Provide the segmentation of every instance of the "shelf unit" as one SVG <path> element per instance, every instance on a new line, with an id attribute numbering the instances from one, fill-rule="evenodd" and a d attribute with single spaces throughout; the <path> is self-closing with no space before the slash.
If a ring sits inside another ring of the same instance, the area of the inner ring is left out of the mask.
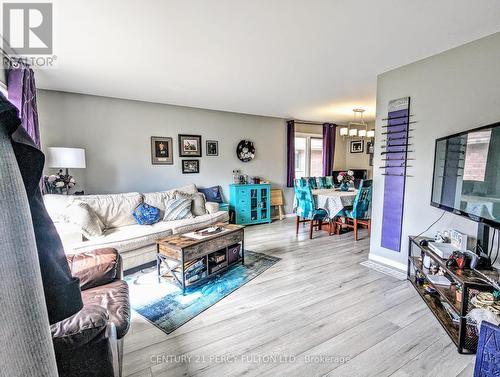
<path id="1" fill-rule="evenodd" d="M 409 250 L 407 276 L 408 279 L 455 344 L 459 353 L 476 353 L 478 337 L 472 324 L 467 324 L 466 316 L 474 307 L 469 303 L 473 296 L 479 292 L 492 292 L 493 288 L 486 280 L 473 270 L 467 269 L 460 269 L 446 266 L 446 260 L 442 259 L 429 248 L 418 243 L 425 238 L 420 237 L 416 238 L 409 236 Z M 423 256 L 429 256 L 431 260 L 445 271 L 445 275 L 453 284 L 449 287 L 432 284 L 427 277 L 430 273 L 423 265 Z M 417 277 L 417 271 L 421 274 L 428 285 L 434 289 L 435 293 L 430 293 L 425 290 Z M 448 304 L 451 309 L 459 318 L 458 323 L 454 322 L 443 305 L 443 302 Z M 459 284 L 463 289 L 458 302 L 456 286 Z M 498 271 L 487 272 L 489 276 L 498 278 Z"/>
<path id="2" fill-rule="evenodd" d="M 231 267 L 243 261 L 242 252 L 241 245 L 238 251 L 239 251 L 240 255 L 235 259 L 229 262 L 229 250 L 237 245 L 233 245 L 221 249 L 211 253 L 199 258 L 203 260 L 204 268 L 204 276 L 192 282 L 185 280 L 185 288 L 197 285 L 198 284 L 215 275 L 219 275 Z M 212 272 L 210 270 L 210 264 L 209 259 L 212 254 L 218 253 L 224 251 L 225 253 L 225 261 L 228 264 Z M 170 271 L 176 275 L 178 280 L 182 280 L 182 273 L 187 274 L 187 272 L 183 272 L 181 266 L 179 265 L 180 270 L 178 271 L 174 270 Z"/>
<path id="3" fill-rule="evenodd" d="M 271 190 L 271 184 L 230 184 L 230 198 L 229 209 L 232 214 L 232 218 L 235 224 L 243 225 L 247 225 L 271 222 L 270 208 Z"/>

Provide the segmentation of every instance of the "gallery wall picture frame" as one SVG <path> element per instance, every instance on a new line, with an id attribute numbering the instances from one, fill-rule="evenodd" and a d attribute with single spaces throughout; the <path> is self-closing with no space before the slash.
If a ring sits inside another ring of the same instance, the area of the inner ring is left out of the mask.
<path id="1" fill-rule="evenodd" d="M 363 153 L 364 149 L 364 141 L 362 140 L 352 140 L 350 146 L 350 153 Z"/>
<path id="2" fill-rule="evenodd" d="M 370 141 L 368 141 L 367 144 L 366 149 L 367 147 L 366 152 L 368 154 L 374 154 L 374 142 Z"/>
<path id="3" fill-rule="evenodd" d="M 182 173 L 185 174 L 194 174 L 199 173 L 200 169 L 200 161 L 198 160 L 192 159 L 194 160 L 182 160 Z"/>
<path id="4" fill-rule="evenodd" d="M 167 137 L 151 136 L 151 161 L 153 165 L 172 165 L 174 161 L 173 160 L 173 137 Z"/>
<path id="5" fill-rule="evenodd" d="M 206 155 L 209 156 L 218 156 L 219 154 L 218 145 L 218 141 L 212 140 L 206 140 Z"/>
<path id="6" fill-rule="evenodd" d="M 201 135 L 196 135 L 178 134 L 179 144 L 179 157 L 202 157 L 202 139 Z"/>

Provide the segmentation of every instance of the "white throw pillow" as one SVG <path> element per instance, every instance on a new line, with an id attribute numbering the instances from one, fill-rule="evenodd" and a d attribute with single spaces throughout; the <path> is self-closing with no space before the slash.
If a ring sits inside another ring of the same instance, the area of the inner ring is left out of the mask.
<path id="1" fill-rule="evenodd" d="M 204 194 L 200 193 L 190 194 L 179 192 L 177 192 L 175 196 L 176 199 L 183 198 L 192 200 L 192 202 L 191 211 L 194 216 L 201 216 L 206 214 L 207 213 L 205 205 L 206 201 Z"/>
<path id="2" fill-rule="evenodd" d="M 84 237 L 88 239 L 92 239 L 101 236 L 105 228 L 103 223 L 89 205 L 89 204 L 79 200 L 74 200 L 64 211 L 59 217 L 60 221 L 69 224 L 79 227 Z"/>
<path id="3" fill-rule="evenodd" d="M 192 200 L 185 198 L 180 198 L 178 199 L 169 199 L 165 200 L 165 212 L 163 220 L 165 221 L 169 221 L 185 219 L 194 217 L 191 211 L 191 206 Z"/>

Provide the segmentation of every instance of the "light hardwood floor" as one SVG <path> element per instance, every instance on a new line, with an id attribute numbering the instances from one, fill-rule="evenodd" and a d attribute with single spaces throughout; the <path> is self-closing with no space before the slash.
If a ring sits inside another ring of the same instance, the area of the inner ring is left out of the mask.
<path id="1" fill-rule="evenodd" d="M 359 241 L 354 243 L 351 232 L 340 236 L 328 236 L 326 232 L 315 232 L 314 240 L 309 240 L 306 226 L 296 237 L 293 221 L 287 220 L 246 228 L 246 248 L 283 258 L 277 264 L 169 335 L 165 334 L 134 313 L 130 333 L 125 337 L 124 376 L 152 376 L 342 376 L 459 376 L 472 376 L 474 357 L 458 354 L 456 348 L 409 283 L 396 279 L 359 265 L 368 255 L 369 241 L 365 231 L 361 231 Z"/>

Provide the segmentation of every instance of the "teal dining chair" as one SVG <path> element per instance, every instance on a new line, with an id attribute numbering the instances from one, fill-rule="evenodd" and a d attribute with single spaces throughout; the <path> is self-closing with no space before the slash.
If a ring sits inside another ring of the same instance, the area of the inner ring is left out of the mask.
<path id="1" fill-rule="evenodd" d="M 318 185 L 316 177 L 311 177 L 307 178 L 307 180 L 309 184 L 311 189 L 318 189 Z"/>
<path id="2" fill-rule="evenodd" d="M 358 238 L 358 226 L 365 226 L 368 230 L 368 236 L 370 236 L 371 230 L 371 213 L 372 191 L 372 180 L 364 180 L 360 182 L 359 188 L 353 203 L 352 209 L 345 209 L 339 213 L 337 220 L 335 222 L 335 228 L 336 234 L 340 234 L 340 230 L 344 227 L 353 229 L 355 242 Z"/>
<path id="3" fill-rule="evenodd" d="M 323 224 L 323 220 L 328 217 L 327 210 L 316 208 L 311 186 L 308 180 L 300 179 L 294 180 L 294 186 L 296 202 L 296 234 L 298 234 L 300 223 L 310 222 L 309 237 L 312 240 L 314 227 L 321 231 Z M 329 234 L 332 228 L 329 221 Z"/>
<path id="4" fill-rule="evenodd" d="M 334 178 L 331 176 L 327 176 L 325 177 L 320 177 L 319 180 L 319 188 L 322 189 L 330 189 L 334 188 Z"/>

